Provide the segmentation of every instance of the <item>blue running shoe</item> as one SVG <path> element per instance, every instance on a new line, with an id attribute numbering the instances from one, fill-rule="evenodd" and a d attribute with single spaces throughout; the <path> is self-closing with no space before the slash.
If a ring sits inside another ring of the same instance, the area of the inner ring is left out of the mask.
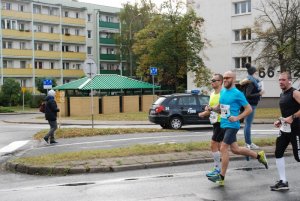
<path id="1" fill-rule="evenodd" d="M 224 186 L 224 179 L 222 179 L 220 174 L 210 177 L 208 177 L 209 180 L 215 183 L 221 185 L 219 186 Z"/>
<path id="2" fill-rule="evenodd" d="M 216 167 L 215 167 L 205 175 L 208 177 L 212 177 L 217 175 L 220 174 L 220 169 Z"/>

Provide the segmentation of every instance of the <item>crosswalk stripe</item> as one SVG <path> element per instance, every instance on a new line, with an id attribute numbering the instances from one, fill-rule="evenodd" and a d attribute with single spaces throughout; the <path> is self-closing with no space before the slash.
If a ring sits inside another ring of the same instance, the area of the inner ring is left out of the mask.
<path id="1" fill-rule="evenodd" d="M 23 146 L 29 142 L 31 140 L 26 140 L 24 141 L 17 141 L 13 142 L 6 146 L 0 149 L 0 153 L 7 153 L 12 152 Z"/>

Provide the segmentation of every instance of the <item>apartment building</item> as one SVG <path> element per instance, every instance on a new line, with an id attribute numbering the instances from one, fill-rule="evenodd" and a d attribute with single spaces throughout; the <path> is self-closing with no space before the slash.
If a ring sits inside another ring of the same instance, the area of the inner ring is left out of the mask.
<path id="1" fill-rule="evenodd" d="M 59 85 L 84 76 L 83 65 L 85 59 L 90 58 L 96 62 L 98 67 L 98 73 L 120 73 L 120 69 L 121 63 L 117 51 L 118 47 L 115 43 L 114 39 L 114 34 L 119 34 L 119 21 L 118 16 L 119 8 L 98 5 L 79 2 L 72 0 L 1 0 L 0 21 L 1 21 L 0 38 L 0 57 L 1 85 L 4 79 L 10 77 L 15 79 L 20 82 L 21 86 L 26 88 L 34 93 L 38 93 L 35 88 L 35 78 L 40 77 L 54 78 Z"/>
<path id="2" fill-rule="evenodd" d="M 265 92 L 266 93 L 262 96 L 266 98 L 278 97 L 281 91 L 278 84 L 278 67 L 276 67 L 272 70 L 269 66 L 264 66 L 259 63 L 256 63 L 255 60 L 258 56 L 260 52 L 260 48 L 250 51 L 245 50 L 245 43 L 255 37 L 251 30 L 256 18 L 262 14 L 257 9 L 260 5 L 260 0 L 208 0 L 196 0 L 198 1 L 188 0 L 190 8 L 194 9 L 198 16 L 200 16 L 204 18 L 203 36 L 209 41 L 209 45 L 206 46 L 201 54 L 206 66 L 216 73 L 224 73 L 225 71 L 232 70 L 236 72 L 238 80 L 245 78 L 248 75 L 244 63 L 249 62 L 258 68 L 265 68 L 260 74 L 260 77 L 263 81 Z M 193 74 L 189 72 L 188 81 L 188 89 L 192 89 L 196 88 L 193 82 L 194 78 Z M 299 82 L 295 82 L 294 87 L 299 88 Z M 275 73 L 268 73 L 268 69 L 273 72 Z"/>

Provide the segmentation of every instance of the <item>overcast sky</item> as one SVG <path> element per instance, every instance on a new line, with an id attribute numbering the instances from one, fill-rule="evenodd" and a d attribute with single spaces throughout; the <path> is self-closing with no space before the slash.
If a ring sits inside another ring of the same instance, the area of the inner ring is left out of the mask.
<path id="1" fill-rule="evenodd" d="M 136 1 L 139 2 L 138 0 L 80 0 L 78 1 L 84 2 L 96 4 L 108 6 L 115 7 L 117 7 L 121 8 L 124 3 L 128 2 L 132 3 L 132 4 L 136 2 Z M 164 1 L 162 0 L 152 0 L 152 2 L 157 4 L 158 5 Z"/>

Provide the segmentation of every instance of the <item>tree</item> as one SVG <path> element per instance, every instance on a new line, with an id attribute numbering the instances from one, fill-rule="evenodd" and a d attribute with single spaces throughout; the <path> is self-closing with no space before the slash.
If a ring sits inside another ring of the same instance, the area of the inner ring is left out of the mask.
<path id="1" fill-rule="evenodd" d="M 4 79 L 4 82 L 1 89 L 1 99 L 2 105 L 7 106 L 13 106 L 17 105 L 20 98 L 21 88 L 20 83 L 11 78 L 6 78 L 8 79 Z"/>
<path id="2" fill-rule="evenodd" d="M 200 76 L 203 75 L 209 75 L 210 71 L 205 66 L 199 54 L 204 45 L 202 39 L 200 30 L 203 23 L 203 19 L 196 16 L 195 12 L 191 10 L 184 14 L 180 12 L 184 4 L 180 1 L 177 1 L 175 5 L 172 5 L 173 0 L 167 0 L 162 6 L 163 13 L 153 15 L 149 24 L 135 35 L 135 43 L 133 46 L 133 50 L 137 57 L 138 68 L 137 71 L 137 75 L 142 77 L 146 81 L 150 81 L 150 77 L 144 76 L 149 74 L 149 67 L 154 66 L 158 68 L 158 74 L 157 78 L 160 85 L 166 89 L 172 89 L 176 92 L 186 89 L 187 76 L 187 72 L 190 71 L 197 73 L 196 78 L 204 78 L 201 80 L 196 80 L 197 84 L 206 85 L 210 76 Z"/>
<path id="3" fill-rule="evenodd" d="M 37 77 L 35 80 L 36 86 L 39 92 L 46 94 L 47 94 L 47 89 L 44 89 L 43 85 L 43 81 L 46 80 L 52 80 L 52 87 L 58 86 L 57 85 L 56 80 L 53 78 L 41 77 Z"/>
<path id="4" fill-rule="evenodd" d="M 251 50 L 262 47 L 261 51 L 256 60 L 264 66 L 275 67 L 279 66 L 281 72 L 286 70 L 295 71 L 300 71 L 300 0 L 266 0 L 261 1 L 260 5 L 256 10 L 261 13 L 255 21 L 252 33 L 256 36 L 247 46 L 246 49 Z"/>

